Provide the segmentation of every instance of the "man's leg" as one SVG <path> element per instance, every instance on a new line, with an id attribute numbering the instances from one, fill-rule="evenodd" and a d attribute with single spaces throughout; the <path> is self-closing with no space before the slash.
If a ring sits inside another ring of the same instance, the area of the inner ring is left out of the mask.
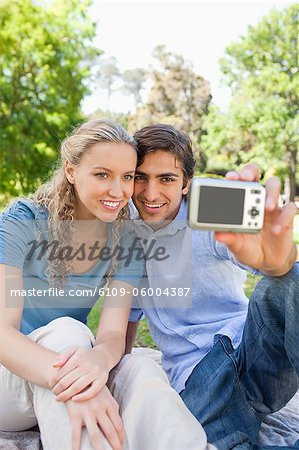
<path id="1" fill-rule="evenodd" d="M 127 438 L 124 450 L 164 450 L 168 449 L 177 450 L 187 449 L 192 450 L 211 450 L 215 448 L 208 444 L 204 430 L 194 417 L 188 410 L 180 397 L 171 387 L 165 374 L 157 363 L 148 358 L 134 355 L 126 355 L 116 368 L 112 371 L 109 382 L 109 387 L 113 395 L 120 405 L 120 412 L 124 422 Z"/>
<path id="2" fill-rule="evenodd" d="M 259 435 L 258 443 L 266 445 L 287 445 L 292 446 L 298 439 L 298 446 L 299 444 L 299 389 L 295 395 L 287 405 L 278 412 L 268 415 L 263 422 Z"/>
<path id="3" fill-rule="evenodd" d="M 248 315 L 241 344 L 236 352 L 239 360 L 240 380 L 244 388 L 248 401 L 262 416 L 280 410 L 295 394 L 299 386 L 299 300 L 299 266 L 297 262 L 289 273 L 281 277 L 265 277 L 259 282 L 250 299 Z"/>
<path id="4" fill-rule="evenodd" d="M 195 367 L 187 382 L 185 390 L 180 394 L 188 407 L 202 424 L 208 436 L 208 440 L 216 445 L 218 449 L 241 448 L 250 448 L 256 441 L 261 422 L 266 415 L 283 407 L 292 397 L 298 389 L 299 339 L 298 329 L 299 317 L 299 277 L 297 264 L 288 275 L 277 278 L 264 278 L 257 286 L 250 300 L 248 316 L 242 341 L 238 349 L 234 350 L 228 338 L 224 336 L 220 338 L 208 355 Z"/>

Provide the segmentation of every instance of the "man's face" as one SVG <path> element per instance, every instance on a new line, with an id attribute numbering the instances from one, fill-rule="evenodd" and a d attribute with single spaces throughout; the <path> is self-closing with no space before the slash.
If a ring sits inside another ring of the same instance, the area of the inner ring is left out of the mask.
<path id="1" fill-rule="evenodd" d="M 136 168 L 136 173 L 133 197 L 133 201 L 142 219 L 154 226 L 163 221 L 168 220 L 172 220 L 178 213 L 183 194 L 187 194 L 190 184 L 190 180 L 184 188 L 182 162 L 175 157 L 172 153 L 162 150 L 157 150 L 146 155 L 142 164 Z"/>

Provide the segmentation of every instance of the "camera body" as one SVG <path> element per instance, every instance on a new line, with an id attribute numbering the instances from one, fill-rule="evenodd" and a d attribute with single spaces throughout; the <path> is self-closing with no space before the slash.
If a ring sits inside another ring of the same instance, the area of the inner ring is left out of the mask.
<path id="1" fill-rule="evenodd" d="M 223 179 L 219 179 L 195 177 L 192 181 L 189 201 L 188 220 L 191 227 L 199 229 L 220 231 L 227 232 L 256 233 L 260 231 L 263 225 L 265 201 L 265 189 L 259 182 L 236 181 Z"/>

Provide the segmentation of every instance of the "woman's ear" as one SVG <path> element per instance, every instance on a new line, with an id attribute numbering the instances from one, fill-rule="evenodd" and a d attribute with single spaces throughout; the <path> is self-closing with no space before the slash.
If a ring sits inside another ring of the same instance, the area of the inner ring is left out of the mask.
<path id="1" fill-rule="evenodd" d="M 191 179 L 188 179 L 188 180 L 182 191 L 183 196 L 184 195 L 187 195 L 188 194 L 191 183 Z"/>
<path id="2" fill-rule="evenodd" d="M 64 170 L 66 177 L 71 184 L 74 184 L 74 169 L 75 169 L 73 165 L 68 161 L 66 161 L 64 165 Z"/>

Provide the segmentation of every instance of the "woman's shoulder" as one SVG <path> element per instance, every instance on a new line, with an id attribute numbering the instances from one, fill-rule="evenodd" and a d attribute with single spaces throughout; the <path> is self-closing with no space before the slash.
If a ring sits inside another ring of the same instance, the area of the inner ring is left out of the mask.
<path id="1" fill-rule="evenodd" d="M 18 198 L 8 205 L 4 211 L 0 215 L 0 219 L 2 222 L 8 220 L 14 220 L 12 219 L 21 220 L 19 219 L 26 220 L 47 219 L 48 215 L 47 209 L 37 204 L 33 199 L 27 198 Z"/>

